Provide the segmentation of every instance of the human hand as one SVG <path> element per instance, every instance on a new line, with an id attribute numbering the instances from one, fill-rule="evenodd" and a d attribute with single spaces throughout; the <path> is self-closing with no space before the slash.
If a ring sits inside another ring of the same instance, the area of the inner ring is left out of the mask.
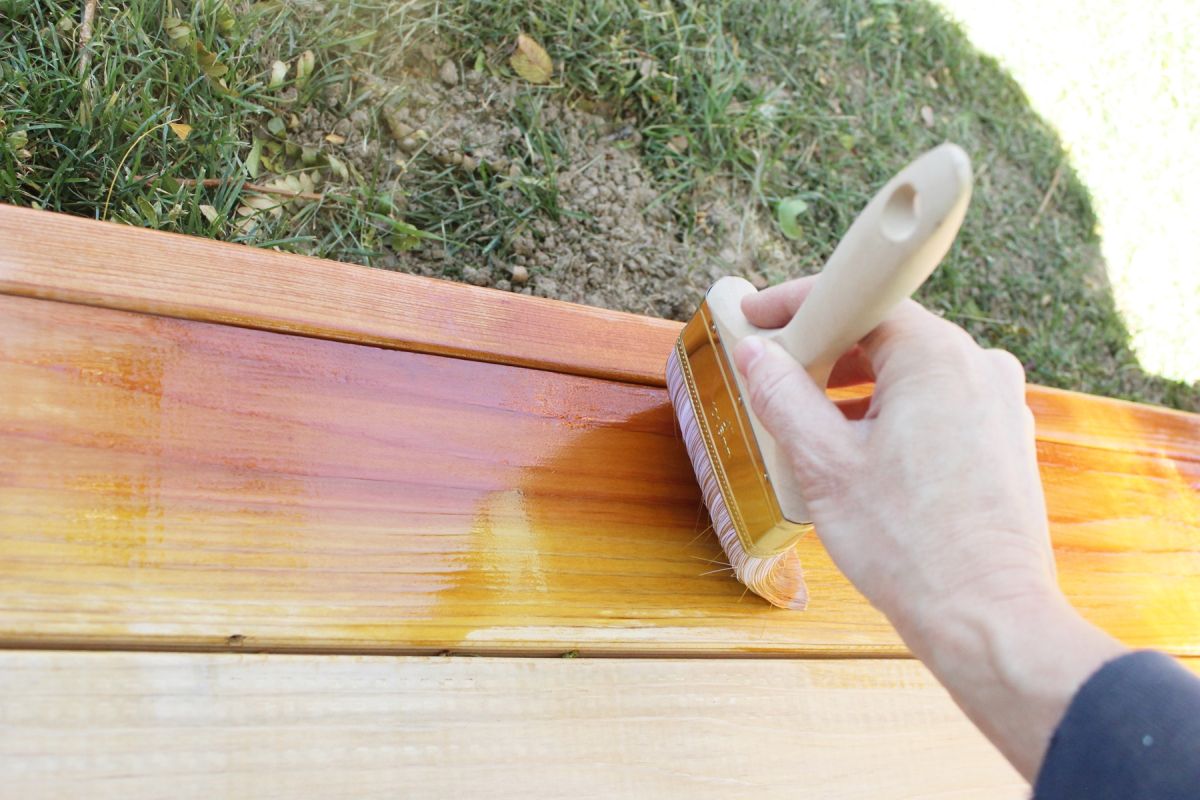
<path id="1" fill-rule="evenodd" d="M 746 380 L 750 403 L 793 467 L 817 532 L 836 564 L 868 599 L 886 615 L 915 654 L 935 672 L 968 713 L 1028 778 L 1033 776 L 1051 732 L 1077 687 L 1106 659 L 1120 653 L 1120 646 L 1075 615 L 1059 592 L 1037 464 L 1032 414 L 1024 402 L 1024 369 L 1010 353 L 980 348 L 964 330 L 907 300 L 837 364 L 830 385 L 876 381 L 873 396 L 837 407 L 780 346 L 759 336 L 741 342 L 733 355 Z M 746 297 L 741 308 L 751 322 L 763 328 L 780 328 L 794 315 L 814 281 L 801 279 Z M 1060 634 L 1056 647 L 1073 646 L 1078 658 L 1062 659 L 1031 638 L 1045 639 Z M 1011 713 L 1014 702 L 1033 715 Z"/>

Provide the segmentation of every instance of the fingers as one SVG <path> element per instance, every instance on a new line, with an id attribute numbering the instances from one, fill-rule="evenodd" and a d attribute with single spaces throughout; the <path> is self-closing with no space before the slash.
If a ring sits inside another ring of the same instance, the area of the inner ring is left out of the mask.
<path id="1" fill-rule="evenodd" d="M 742 298 L 742 310 L 751 324 L 761 328 L 778 328 L 787 324 L 793 317 L 815 283 L 817 276 L 807 276 L 781 284 Z M 857 346 L 845 354 L 835 366 L 827 384 L 833 388 L 856 385 L 873 381 L 874 375 L 869 358 Z"/>
<path id="2" fill-rule="evenodd" d="M 889 316 L 860 342 L 860 348 L 869 362 L 878 386 L 885 387 L 901 377 L 922 374 L 951 374 L 962 369 L 963 362 L 982 351 L 966 331 L 954 324 L 930 312 L 912 300 L 906 300 L 897 306 Z"/>
<path id="3" fill-rule="evenodd" d="M 817 275 L 800 278 L 783 283 L 743 298 L 741 308 L 747 319 L 754 325 L 761 328 L 779 328 L 789 322 L 815 283 Z"/>
<path id="4" fill-rule="evenodd" d="M 828 485 L 831 477 L 837 475 L 851 454 L 851 424 L 798 364 L 777 344 L 759 337 L 748 337 L 735 348 L 734 359 L 746 382 L 751 406 L 764 426 L 788 456 L 803 485 L 807 482 Z"/>
<path id="5" fill-rule="evenodd" d="M 964 330 L 925 309 L 913 300 L 905 300 L 896 307 L 885 321 L 863 339 L 861 343 L 841 358 L 830 376 L 829 385 L 834 388 L 874 381 L 885 384 L 900 376 L 925 371 L 953 372 L 955 362 L 980 349 Z M 817 276 L 806 276 L 742 298 L 742 310 L 750 323 L 762 328 L 779 328 L 788 323 L 802 304 L 815 284 Z M 1011 371 L 1013 364 L 1001 369 Z"/>
<path id="6" fill-rule="evenodd" d="M 1026 381 L 1026 377 L 1024 368 L 1020 361 L 1011 353 L 1002 349 L 990 348 L 985 351 L 986 355 L 992 362 L 993 368 L 998 371 L 1004 384 L 1018 390 L 1023 400 Z"/>

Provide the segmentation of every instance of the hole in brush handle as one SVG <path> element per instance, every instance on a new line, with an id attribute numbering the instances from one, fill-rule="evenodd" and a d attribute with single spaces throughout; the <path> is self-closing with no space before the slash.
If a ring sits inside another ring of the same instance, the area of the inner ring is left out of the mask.
<path id="1" fill-rule="evenodd" d="M 904 183 L 895 189 L 887 201 L 881 214 L 880 229 L 885 238 L 895 243 L 900 243 L 911 237 L 917 228 L 919 215 L 918 202 L 920 197 L 911 183 Z"/>

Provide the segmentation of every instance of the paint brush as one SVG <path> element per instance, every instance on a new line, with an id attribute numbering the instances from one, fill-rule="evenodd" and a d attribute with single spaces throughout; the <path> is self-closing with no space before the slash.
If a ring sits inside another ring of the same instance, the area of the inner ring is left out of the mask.
<path id="1" fill-rule="evenodd" d="M 800 488 L 784 454 L 754 415 L 731 354 L 738 341 L 750 335 L 767 336 L 782 345 L 823 389 L 837 359 L 884 320 L 897 303 L 912 295 L 939 263 L 955 238 L 970 199 L 972 176 L 969 158 L 959 146 L 947 143 L 928 151 L 898 173 L 868 203 L 837 246 L 801 307 L 785 327 L 770 330 L 753 327 L 741 311 L 742 298 L 757 291 L 748 281 L 737 277 L 722 278 L 710 288 L 699 310 L 683 330 L 668 361 L 666 375 L 671 399 L 715 530 L 737 578 L 751 590 L 779 607 L 803 609 L 808 598 L 795 545 L 813 526 Z"/>

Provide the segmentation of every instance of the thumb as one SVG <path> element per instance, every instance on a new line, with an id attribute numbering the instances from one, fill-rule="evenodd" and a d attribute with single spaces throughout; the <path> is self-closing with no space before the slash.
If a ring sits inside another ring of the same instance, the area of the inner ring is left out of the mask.
<path id="1" fill-rule="evenodd" d="M 787 456 L 804 484 L 814 480 L 824 484 L 823 477 L 835 475 L 844 467 L 852 440 L 850 424 L 803 368 L 778 343 L 752 335 L 741 341 L 734 349 L 734 360 L 745 381 L 751 407 L 766 429 Z"/>

